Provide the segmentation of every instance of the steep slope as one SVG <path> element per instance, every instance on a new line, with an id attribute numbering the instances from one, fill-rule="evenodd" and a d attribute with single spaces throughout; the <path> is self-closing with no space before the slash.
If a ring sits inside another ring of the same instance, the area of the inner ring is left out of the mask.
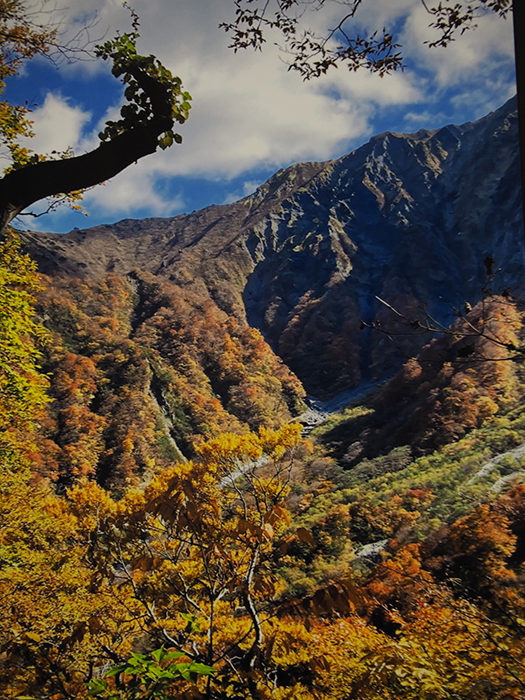
<path id="1" fill-rule="evenodd" d="M 254 194 L 230 205 L 208 207 L 201 211 L 168 219 L 127 220 L 65 235 L 24 233 L 26 245 L 45 273 L 63 272 L 77 276 L 101 276 L 110 271 L 123 276 L 136 268 L 166 279 L 173 285 L 214 302 L 228 314 L 261 329 L 266 339 L 313 394 L 324 397 L 388 375 L 423 344 L 421 336 L 399 336 L 394 345 L 383 335 L 360 329 L 361 323 L 377 320 L 394 334 L 400 330 L 395 316 L 377 297 L 414 319 L 428 313 L 446 324 L 452 321 L 455 309 L 465 301 L 477 302 L 487 281 L 484 260 L 490 254 L 495 260 L 494 290 L 506 287 L 519 294 L 523 289 L 523 241 L 519 178 L 516 99 L 476 122 L 408 135 L 390 133 L 377 136 L 353 153 L 328 163 L 295 165 L 276 174 Z"/>
<path id="2" fill-rule="evenodd" d="M 399 446 L 408 446 L 412 455 L 426 454 L 458 439 L 470 431 L 490 422 L 495 415 L 521 406 L 525 390 L 525 377 L 522 361 L 525 335 L 523 302 L 496 295 L 482 301 L 454 324 L 450 330 L 423 347 L 417 355 L 406 362 L 392 379 L 353 401 L 350 407 L 340 415 L 331 416 L 318 431 L 328 451 L 347 468 L 352 468 L 364 458 L 374 458 Z M 363 410 L 352 410 L 361 400 Z"/>
<path id="3" fill-rule="evenodd" d="M 193 456 L 196 443 L 227 431 L 244 433 L 251 429 L 281 425 L 304 410 L 302 386 L 256 331 L 220 310 L 213 301 L 174 286 L 150 273 L 135 273 L 124 279 L 112 273 L 94 280 L 59 276 L 49 279 L 39 298 L 39 312 L 52 336 L 45 350 L 43 369 L 50 381 L 49 394 L 52 400 L 42 421 L 38 439 L 40 447 L 34 466 L 35 472 L 66 487 L 80 477 L 92 479 L 115 491 L 148 478 L 175 461 Z"/>

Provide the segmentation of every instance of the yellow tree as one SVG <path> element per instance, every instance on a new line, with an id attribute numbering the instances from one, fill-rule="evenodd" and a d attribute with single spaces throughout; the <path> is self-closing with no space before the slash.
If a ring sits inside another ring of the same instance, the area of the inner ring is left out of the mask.
<path id="1" fill-rule="evenodd" d="M 117 644 L 105 643 L 120 657 L 129 653 L 137 643 L 159 645 L 163 643 L 183 652 L 189 659 L 215 666 L 220 674 L 207 680 L 208 685 L 240 682 L 246 688 L 257 685 L 252 677 L 263 656 L 264 628 L 272 600 L 280 590 L 272 563 L 274 542 L 287 527 L 288 518 L 284 503 L 289 490 L 288 477 L 294 450 L 300 439 L 300 426 L 288 425 L 277 431 L 261 429 L 259 434 L 238 435 L 227 434 L 198 447 L 198 460 L 177 465 L 166 470 L 143 489 L 130 491 L 122 500 L 105 510 L 100 505 L 107 497 L 93 486 L 79 487 L 70 493 L 76 516 L 93 538 L 92 563 L 113 585 L 115 599 L 121 607 L 121 623 Z"/>
<path id="2" fill-rule="evenodd" d="M 41 354 L 42 346 L 47 336 L 45 329 L 35 316 L 34 307 L 35 295 L 41 287 L 36 271 L 35 263 L 27 256 L 21 254 L 19 242 L 13 235 L 0 244 L 0 441 L 1 449 L 6 450 L 13 441 L 19 441 L 23 433 L 34 429 L 39 411 L 48 400 L 45 393 L 48 382 L 39 372 L 37 364 Z"/>
<path id="3" fill-rule="evenodd" d="M 34 312 L 34 295 L 40 287 L 34 263 L 20 252 L 16 238 L 10 236 L 0 247 L 0 598 L 2 609 L 0 620 L 0 695 L 13 698 L 24 692 L 45 688 L 48 696 L 62 690 L 67 666 L 77 664 L 67 643 L 80 621 L 88 617 L 92 598 L 89 593 L 89 573 L 81 562 L 85 550 L 75 539 L 74 519 L 67 511 L 67 504 L 51 493 L 46 484 L 35 480 L 31 471 L 35 435 L 42 410 L 48 399 L 45 392 L 48 382 L 38 369 L 40 347 L 47 337 Z"/>

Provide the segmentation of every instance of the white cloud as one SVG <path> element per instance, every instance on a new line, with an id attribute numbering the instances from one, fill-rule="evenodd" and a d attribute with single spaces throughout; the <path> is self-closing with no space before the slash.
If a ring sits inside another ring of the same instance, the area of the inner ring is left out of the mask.
<path id="1" fill-rule="evenodd" d="M 259 180 L 250 180 L 242 183 L 242 185 L 232 192 L 230 192 L 223 198 L 222 204 L 227 204 L 235 202 L 244 197 L 254 193 L 259 186 L 263 184 L 263 181 Z"/>
<path id="2" fill-rule="evenodd" d="M 262 184 L 257 181 L 251 180 L 249 181 L 245 181 L 242 188 L 243 192 L 243 196 L 247 196 L 255 192 L 255 190 Z"/>
<path id="3" fill-rule="evenodd" d="M 94 205 L 102 208 L 110 214 L 119 214 L 123 212 L 144 209 L 150 211 L 152 216 L 169 216 L 182 210 L 184 206 L 184 201 L 181 195 L 166 200 L 156 189 L 154 179 L 150 174 L 138 171 L 139 165 L 132 165 L 122 172 L 119 176 L 89 192 L 85 196 L 85 206 L 88 211 Z"/>
<path id="4" fill-rule="evenodd" d="M 457 35 L 455 40 L 445 48 L 430 48 L 424 42 L 435 40 L 437 36 L 436 31 L 428 27 L 430 17 L 420 3 L 411 13 L 406 23 L 402 41 L 406 44 L 408 54 L 417 61 L 420 66 L 431 72 L 437 85 L 444 88 L 460 83 L 471 83 L 492 76 L 504 62 L 508 64 L 514 57 L 512 26 L 511 16 L 504 21 L 491 11 L 476 19 L 477 28 L 467 31 L 462 35 Z"/>
<path id="5" fill-rule="evenodd" d="M 50 153 L 54 150 L 58 152 L 77 147 L 84 126 L 91 118 L 91 114 L 71 105 L 68 100 L 58 94 L 48 93 L 42 106 L 33 111 L 29 116 L 33 124 L 32 128 L 35 134 L 33 138 L 24 139 L 24 145 L 38 153 Z"/>

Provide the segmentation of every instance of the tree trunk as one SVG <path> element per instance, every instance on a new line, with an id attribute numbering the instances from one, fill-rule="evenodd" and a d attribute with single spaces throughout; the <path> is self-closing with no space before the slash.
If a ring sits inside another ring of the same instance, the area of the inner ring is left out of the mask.
<path id="1" fill-rule="evenodd" d="M 108 142 L 102 143 L 95 150 L 80 156 L 54 161 L 45 161 L 13 171 L 0 180 L 0 231 L 4 231 L 9 222 L 33 203 L 50 196 L 64 194 L 93 186 L 111 178 L 142 157 L 155 152 L 160 134 L 171 128 L 173 121 L 169 119 L 154 119 L 146 124 L 131 129 Z"/>
<path id="2" fill-rule="evenodd" d="M 518 108 L 519 136 L 520 159 L 522 188 L 522 210 L 525 217 L 525 189 L 523 185 L 525 182 L 525 0 L 513 0 L 513 16 L 515 57 L 517 90 Z M 525 218 L 524 220 L 524 236 L 525 234 Z"/>

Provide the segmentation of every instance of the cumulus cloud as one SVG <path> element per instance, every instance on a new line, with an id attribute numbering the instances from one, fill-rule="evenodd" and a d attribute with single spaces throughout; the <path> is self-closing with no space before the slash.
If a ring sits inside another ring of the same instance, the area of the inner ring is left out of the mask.
<path id="1" fill-rule="evenodd" d="M 86 195 L 85 199 L 88 210 L 91 204 L 95 203 L 109 213 L 147 209 L 154 216 L 168 216 L 181 210 L 184 206 L 184 200 L 181 195 L 167 199 L 162 196 L 155 187 L 155 183 L 150 174 L 146 173 L 136 173 L 138 165 L 132 165 L 111 181 L 100 186 Z"/>
<path id="2" fill-rule="evenodd" d="M 60 152 L 70 148 L 76 148 L 80 140 L 83 128 L 91 120 L 91 114 L 76 106 L 70 104 L 70 101 L 59 94 L 48 93 L 42 106 L 38 108 L 29 115 L 32 122 L 35 135 L 33 138 L 24 139 L 24 145 L 36 152 L 45 154 L 54 151 Z"/>
<path id="3" fill-rule="evenodd" d="M 407 48 L 407 55 L 429 79 L 429 88 L 427 92 L 427 104 L 437 104 L 448 94 L 450 103 L 447 121 L 461 122 L 466 119 L 473 120 L 500 106 L 517 91 L 512 70 L 514 58 L 512 18 L 502 19 L 492 12 L 488 12 L 476 19 L 477 27 L 460 35 L 445 48 L 429 48 L 427 42 L 436 39 L 436 32 L 428 27 L 429 16 L 421 4 L 412 11 L 405 24 L 402 40 Z"/>

